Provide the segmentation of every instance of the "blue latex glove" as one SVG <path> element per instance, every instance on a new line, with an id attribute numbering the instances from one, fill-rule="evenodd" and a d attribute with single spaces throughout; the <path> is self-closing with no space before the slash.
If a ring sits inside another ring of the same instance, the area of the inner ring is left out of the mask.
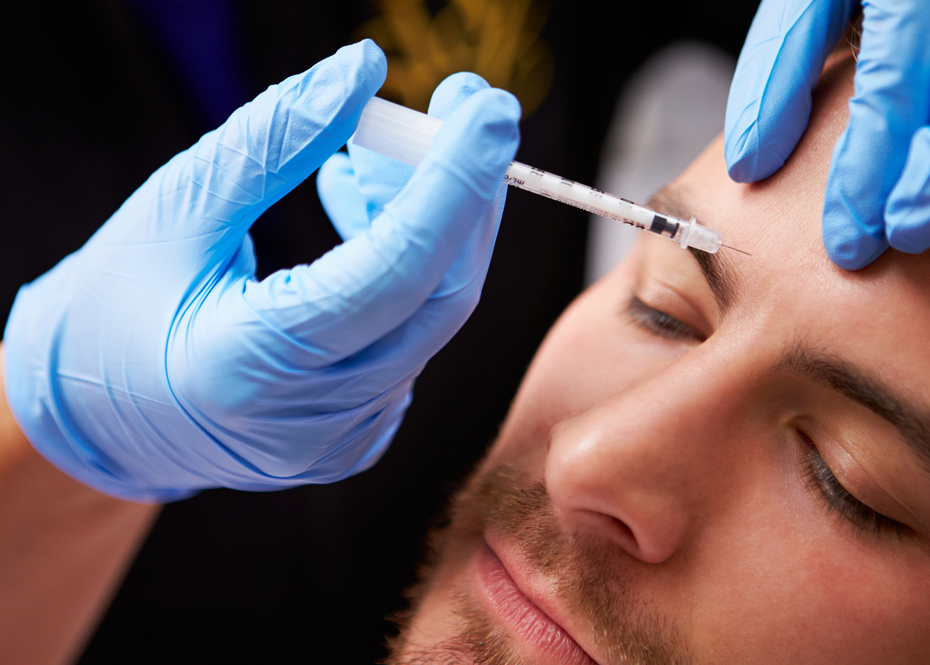
<path id="1" fill-rule="evenodd" d="M 260 491 L 337 480 L 370 467 L 387 448 L 409 402 L 413 381 L 425 363 L 464 322 L 476 304 L 502 211 L 503 173 L 517 150 L 520 109 L 514 97 L 500 90 L 485 90 L 469 97 L 449 117 L 421 166 L 381 204 L 382 212 L 319 260 L 256 281 L 249 227 L 263 211 L 307 177 L 351 136 L 364 104 L 384 82 L 385 57 L 371 41 L 348 47 L 304 73 L 272 87 L 155 173 L 80 250 L 19 293 L 5 331 L 4 379 L 12 412 L 32 444 L 55 465 L 86 484 L 113 495 L 136 500 L 173 500 L 214 485 Z M 363 198 L 348 191 L 344 219 L 358 220 Z"/>
<path id="2" fill-rule="evenodd" d="M 930 127 L 930 51 L 926 44 L 930 29 L 930 3 L 925 0 L 864 0 L 862 38 L 848 126 L 836 145 L 826 188 L 823 221 L 824 244 L 829 255 L 841 268 L 856 269 L 867 266 L 889 246 L 914 254 L 930 248 Z M 783 165 L 806 128 L 811 108 L 811 95 L 826 58 L 842 34 L 857 3 L 852 0 L 763 0 L 747 37 L 730 91 L 725 124 L 725 152 L 731 178 L 740 182 L 754 182 L 769 176 Z"/>

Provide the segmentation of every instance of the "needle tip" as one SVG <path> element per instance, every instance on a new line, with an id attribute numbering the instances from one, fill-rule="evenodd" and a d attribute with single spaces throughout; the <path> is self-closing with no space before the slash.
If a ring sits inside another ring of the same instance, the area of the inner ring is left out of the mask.
<path id="1" fill-rule="evenodd" d="M 752 254 L 748 252 L 723 244 L 721 244 L 721 246 L 731 250 L 736 251 L 749 256 L 752 256 Z"/>

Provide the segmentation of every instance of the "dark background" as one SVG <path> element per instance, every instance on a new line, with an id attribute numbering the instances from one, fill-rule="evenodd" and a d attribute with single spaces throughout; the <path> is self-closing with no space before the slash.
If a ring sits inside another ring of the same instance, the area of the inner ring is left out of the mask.
<path id="1" fill-rule="evenodd" d="M 383 636 L 392 630 L 385 617 L 402 606 L 401 591 L 412 582 L 424 535 L 449 494 L 492 440 L 534 350 L 557 315 L 581 288 L 586 230 L 585 213 L 512 189 L 481 304 L 463 330 L 428 366 L 416 385 L 414 402 L 391 449 L 374 469 L 337 484 L 263 494 L 214 490 L 166 507 L 81 660 L 81 665 L 167 663 L 372 663 L 384 656 Z M 30 0 L 5 6 L 0 36 L 3 102 L 0 106 L 0 320 L 5 320 L 19 285 L 37 277 L 83 243 L 154 169 L 215 125 L 236 106 L 272 84 L 306 68 L 353 40 L 359 26 L 378 13 L 378 5 L 368 1 L 234 0 Z M 520 160 L 582 182 L 593 183 L 601 144 L 623 83 L 649 55 L 671 41 L 688 38 L 709 41 L 736 56 L 758 3 L 754 0 L 632 1 L 549 0 L 543 37 L 553 54 L 554 76 L 546 100 L 523 121 Z M 312 178 L 269 211 L 253 228 L 261 275 L 312 260 L 338 242 L 318 202 Z M 151 8 L 160 1 L 201 30 L 213 21 L 214 68 L 200 76 L 173 43 L 163 21 L 182 20 Z M 446 3 L 429 2 L 434 13 Z"/>

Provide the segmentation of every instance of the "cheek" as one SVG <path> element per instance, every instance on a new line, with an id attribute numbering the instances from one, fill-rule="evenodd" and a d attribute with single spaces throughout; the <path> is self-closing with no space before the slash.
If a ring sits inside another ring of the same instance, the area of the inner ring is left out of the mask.
<path id="1" fill-rule="evenodd" d="M 697 652 L 717 654 L 713 662 L 815 663 L 825 665 L 926 663 L 930 645 L 926 628 L 930 623 L 930 572 L 925 555 L 903 556 L 894 542 L 854 536 L 847 527 L 837 527 L 834 516 L 824 516 L 817 504 L 791 494 L 786 504 L 773 499 L 787 495 L 770 481 L 778 474 L 769 475 L 769 490 L 761 490 L 737 511 L 700 534 L 702 545 L 691 570 L 702 570 L 694 596 L 702 600 L 695 610 L 694 636 L 701 642 Z M 747 659 L 745 654 L 767 654 L 763 660 Z"/>

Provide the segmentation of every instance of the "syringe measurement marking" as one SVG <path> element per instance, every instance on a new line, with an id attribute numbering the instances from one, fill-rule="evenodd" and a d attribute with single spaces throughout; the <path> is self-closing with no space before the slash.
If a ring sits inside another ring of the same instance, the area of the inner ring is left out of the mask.
<path id="1" fill-rule="evenodd" d="M 526 180 L 507 174 L 504 178 L 504 182 L 508 184 L 580 209 L 590 213 L 624 223 L 641 230 L 650 230 L 660 235 L 672 238 L 677 234 L 679 225 L 674 222 L 670 222 L 650 209 L 627 200 L 609 195 L 599 190 L 582 185 L 563 177 L 552 174 L 535 167 L 528 167 L 529 173 L 541 179 L 551 178 L 575 191 L 580 190 L 580 195 L 587 195 L 600 200 L 606 197 L 608 201 L 621 201 L 631 207 L 635 206 L 653 214 L 652 225 L 648 226 L 644 223 L 601 208 L 588 205 L 574 199 L 558 195 L 550 191 L 532 186 L 527 184 Z"/>
<path id="2" fill-rule="evenodd" d="M 516 185 L 531 192 L 585 211 L 589 213 L 601 216 L 627 224 L 641 230 L 647 230 L 646 226 L 640 222 L 587 205 L 569 198 L 565 197 L 543 190 L 524 187 L 525 183 L 511 176 L 505 176 L 505 182 L 510 185 Z"/>

